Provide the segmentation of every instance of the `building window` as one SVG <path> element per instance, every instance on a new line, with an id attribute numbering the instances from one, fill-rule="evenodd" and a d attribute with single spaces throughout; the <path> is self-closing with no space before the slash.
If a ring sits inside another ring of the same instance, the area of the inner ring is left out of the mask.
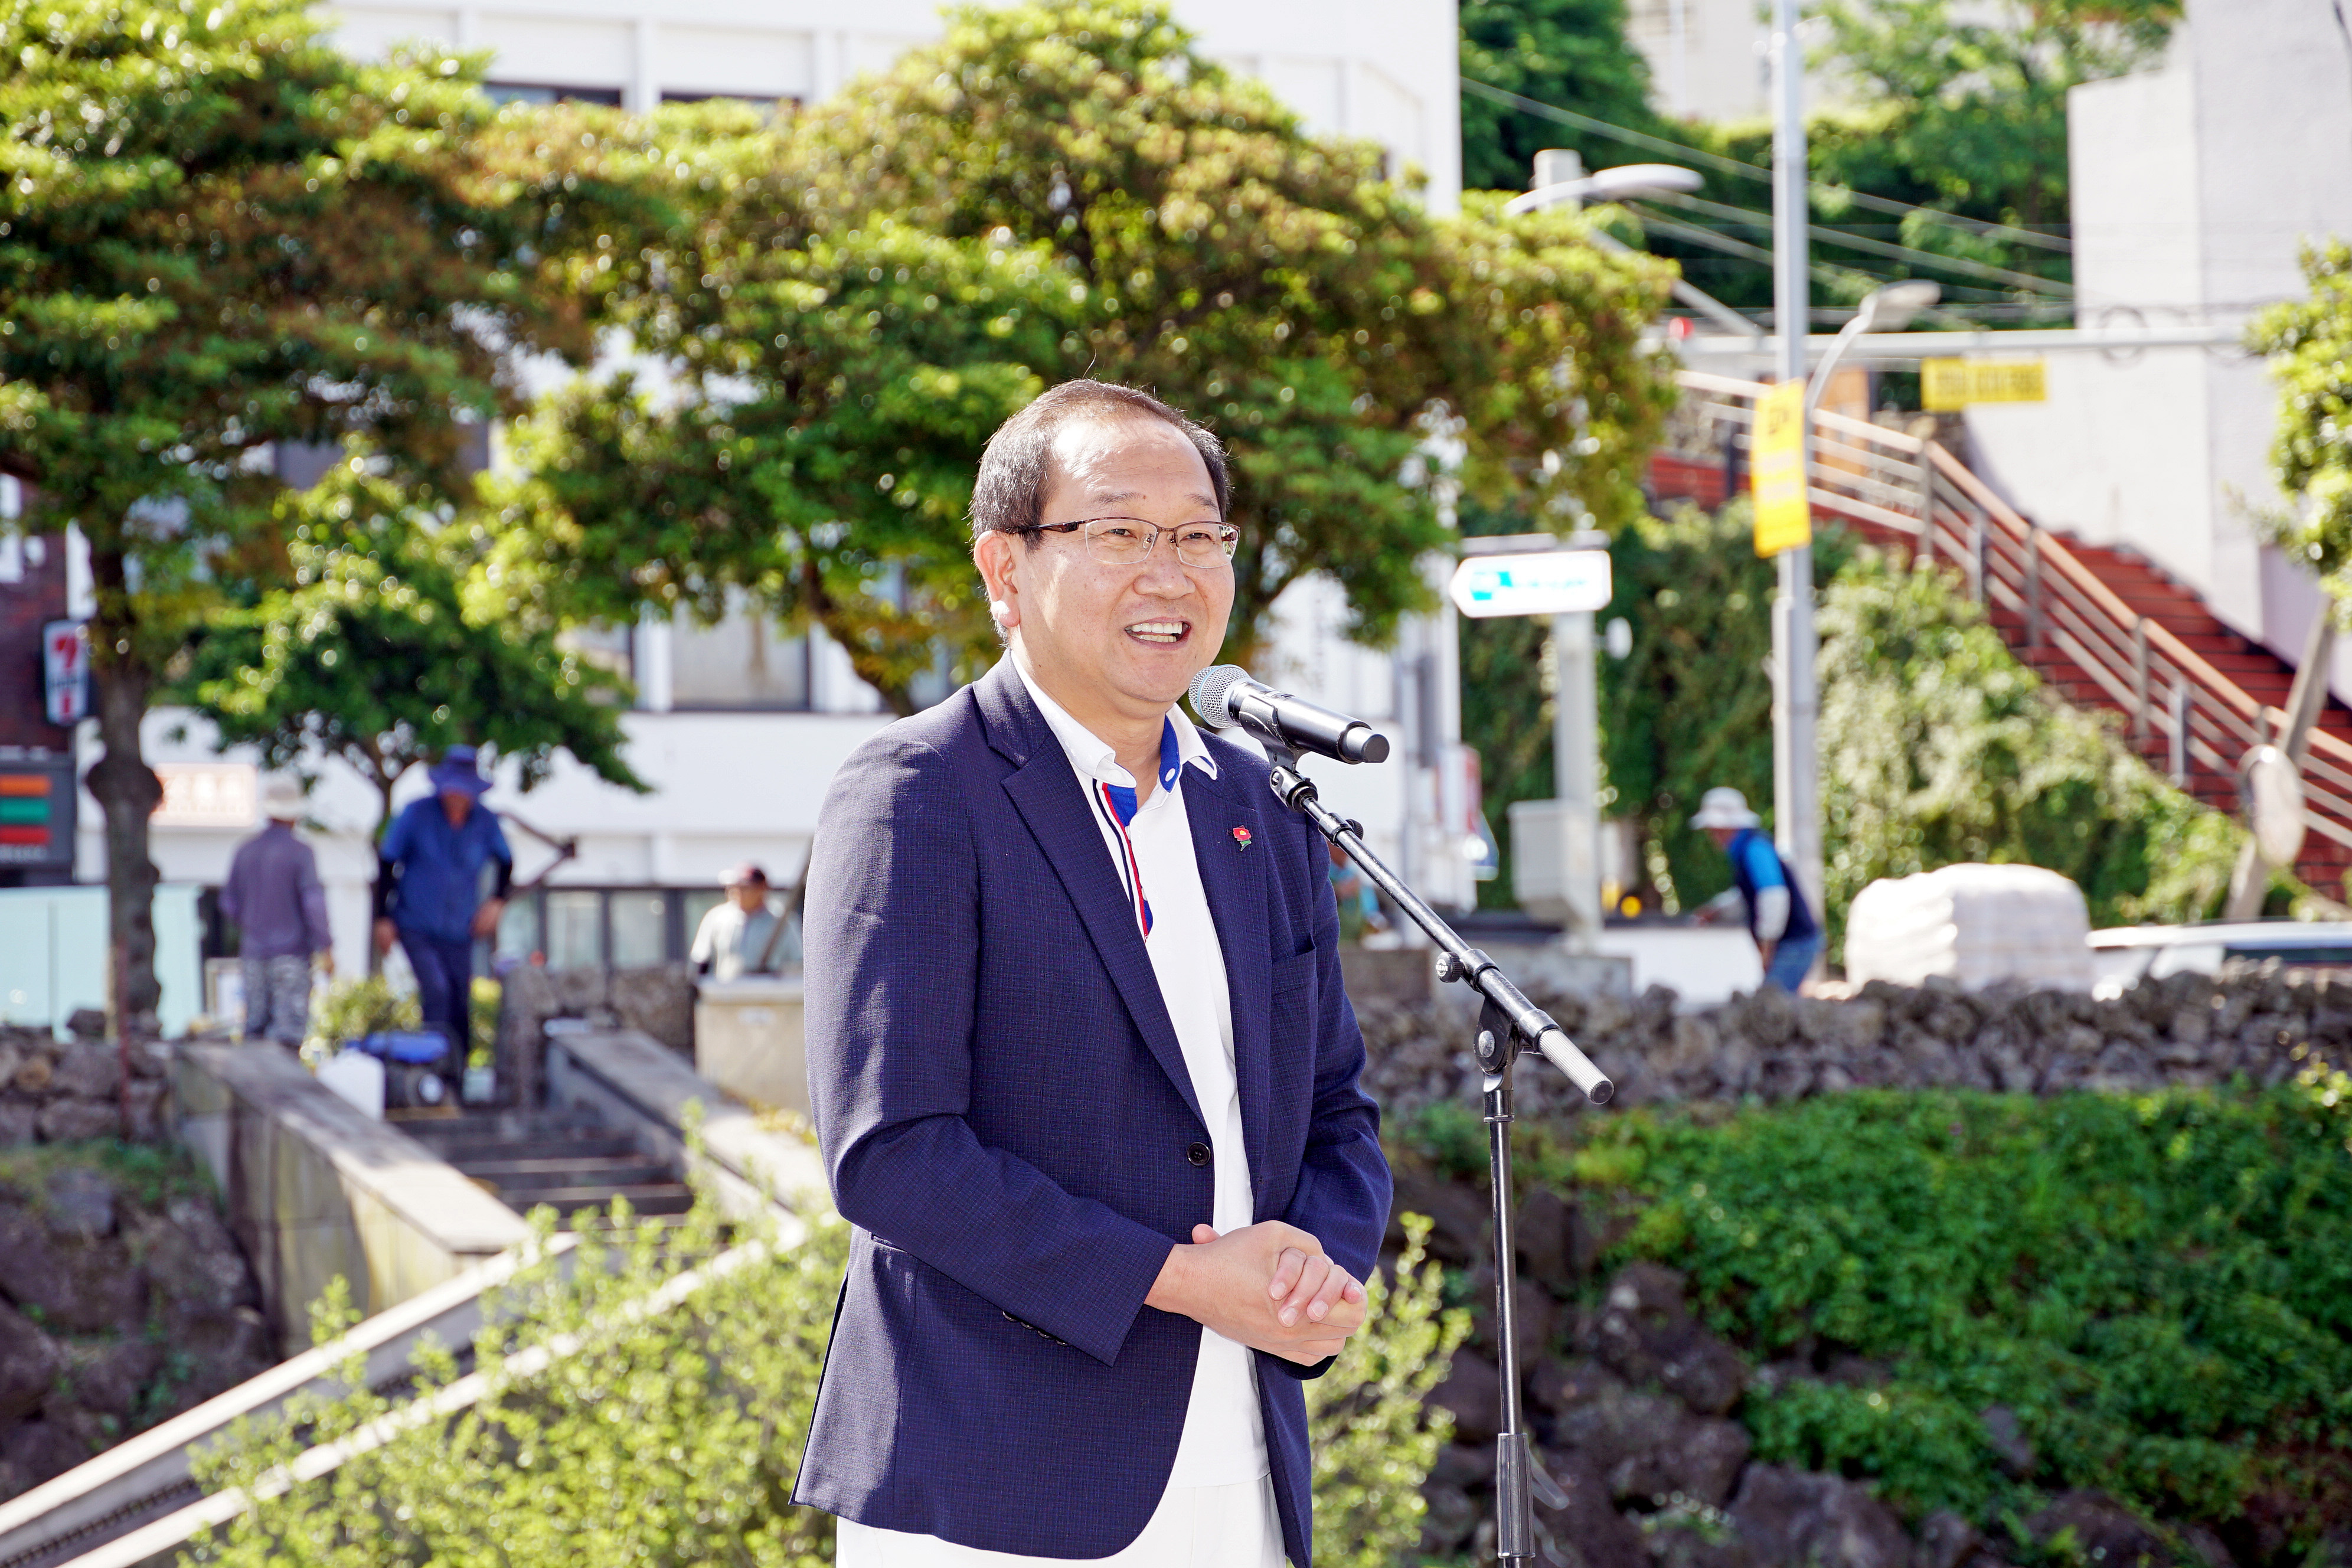
<path id="1" fill-rule="evenodd" d="M 483 93 L 495 103 L 503 104 L 510 102 L 541 105 L 566 102 L 580 102 L 617 108 L 623 104 L 622 89 L 544 84 L 487 82 L 482 87 Z"/>
<path id="2" fill-rule="evenodd" d="M 558 969 L 597 966 L 604 963 L 604 893 L 595 890 L 561 889 L 544 894 L 545 962 L 549 967 Z"/>
<path id="3" fill-rule="evenodd" d="M 597 967 L 642 968 L 685 960 L 697 922 L 724 894 L 708 888 L 538 888 L 517 896 L 505 910 L 497 936 L 495 960 L 501 964 L 541 963 L 551 970 Z"/>
<path id="4" fill-rule="evenodd" d="M 668 914 L 670 897 L 665 890 L 630 889 L 612 892 L 608 897 L 611 962 L 614 967 L 647 967 L 667 962 L 671 958 Z"/>

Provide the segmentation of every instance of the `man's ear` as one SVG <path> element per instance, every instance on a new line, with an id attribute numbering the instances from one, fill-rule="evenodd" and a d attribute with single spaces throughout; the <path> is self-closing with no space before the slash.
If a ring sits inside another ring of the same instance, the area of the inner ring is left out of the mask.
<path id="1" fill-rule="evenodd" d="M 1020 623 L 1020 602 L 1015 572 L 1016 553 L 1020 546 L 1013 534 L 992 530 L 982 533 L 973 543 L 973 561 L 982 578 L 992 617 L 1000 629 L 1008 632 Z"/>

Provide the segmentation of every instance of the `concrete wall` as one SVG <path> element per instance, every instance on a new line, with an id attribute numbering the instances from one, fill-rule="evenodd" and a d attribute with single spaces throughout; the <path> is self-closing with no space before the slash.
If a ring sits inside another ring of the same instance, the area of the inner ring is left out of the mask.
<path id="1" fill-rule="evenodd" d="M 807 1076 L 803 992 L 800 978 L 757 976 L 728 983 L 706 982 L 699 989 L 694 1017 L 694 1066 L 697 1075 L 740 1100 L 793 1112 L 805 1119 L 812 1115 Z"/>
<path id="2" fill-rule="evenodd" d="M 289 1054 L 271 1047 L 187 1046 L 173 1060 L 172 1105 L 178 1135 L 211 1169 L 232 1226 L 259 1279 L 266 1314 L 287 1349 L 308 1343 L 308 1310 L 338 1274 L 349 1281 L 353 1305 L 371 1316 L 453 1278 L 527 1238 L 521 1217 L 394 1127 L 371 1120 L 324 1089 Z"/>

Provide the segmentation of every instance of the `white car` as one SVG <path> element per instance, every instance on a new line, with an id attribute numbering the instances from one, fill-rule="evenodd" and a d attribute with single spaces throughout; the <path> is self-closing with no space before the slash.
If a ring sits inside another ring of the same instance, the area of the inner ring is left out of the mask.
<path id="1" fill-rule="evenodd" d="M 2179 973 L 2219 973 L 2230 961 L 2257 963 L 2275 957 L 2289 964 L 2352 968 L 2352 922 L 2273 920 L 2189 925 L 2111 928 L 2090 932 L 2096 997 L 2112 1000 L 2141 978 L 2158 979 Z"/>

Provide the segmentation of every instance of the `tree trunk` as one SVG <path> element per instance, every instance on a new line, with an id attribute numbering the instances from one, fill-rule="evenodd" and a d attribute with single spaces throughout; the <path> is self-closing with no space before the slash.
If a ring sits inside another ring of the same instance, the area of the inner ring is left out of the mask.
<path id="1" fill-rule="evenodd" d="M 150 817 L 163 796 L 160 781 L 142 755 L 141 729 L 152 683 L 152 674 L 129 658 L 115 655 L 102 622 L 91 627 L 99 731 L 105 752 L 86 775 L 86 784 L 105 816 L 110 944 L 116 966 L 109 999 L 118 1035 L 155 1035 L 161 988 L 156 976 L 152 899 L 160 876 L 150 858 Z"/>

